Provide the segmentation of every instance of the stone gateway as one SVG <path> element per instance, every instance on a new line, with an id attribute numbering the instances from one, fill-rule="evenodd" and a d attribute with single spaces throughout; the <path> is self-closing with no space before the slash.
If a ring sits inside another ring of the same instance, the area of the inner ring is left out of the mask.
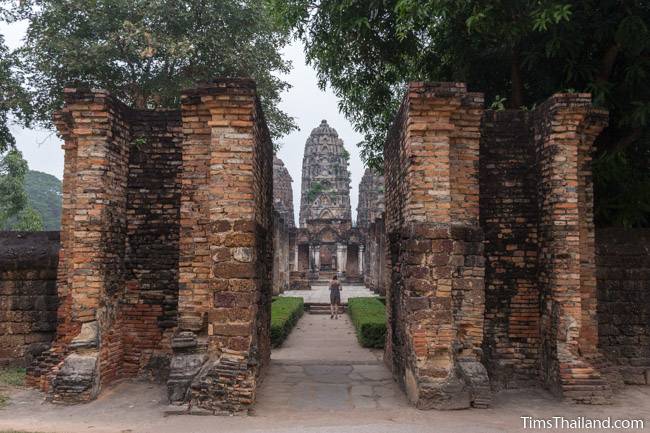
<path id="1" fill-rule="evenodd" d="M 65 148 L 62 225 L 56 283 L 58 300 L 56 335 L 50 349 L 41 353 L 28 369 L 28 383 L 45 391 L 51 400 L 64 403 L 89 402 L 119 378 L 142 376 L 166 381 L 170 401 L 203 413 L 226 414 L 250 410 L 270 360 L 270 307 L 273 293 L 319 284 L 337 274 L 347 283 L 363 283 L 386 296 L 387 334 L 384 359 L 412 403 L 419 408 L 452 409 L 489 406 L 492 390 L 541 384 L 560 397 L 583 403 L 605 403 L 622 380 L 646 383 L 650 370 L 637 365 L 620 371 L 617 364 L 643 357 L 617 347 L 616 333 L 623 332 L 611 286 L 618 283 L 631 294 L 637 286 L 623 277 L 612 256 L 623 248 L 600 246 L 600 263 L 606 270 L 597 281 L 590 157 L 593 142 L 607 122 L 607 114 L 593 107 L 588 94 L 557 94 L 532 111 L 485 112 L 482 93 L 468 92 L 463 83 L 411 83 L 384 144 L 384 176 L 367 171 L 361 184 L 357 225 L 351 219 L 348 155 L 336 131 L 324 121 L 310 134 L 305 146 L 298 225 L 293 220 L 291 178 L 273 148 L 253 81 L 246 79 L 220 79 L 183 92 L 180 110 L 136 110 L 125 106 L 103 90 L 66 89 L 65 106 L 54 118 Z M 640 352 L 647 349 L 648 320 L 634 322 Z M 641 247 L 636 245 L 634 264 L 648 267 Z M 599 318 L 606 325 L 599 341 Z"/>

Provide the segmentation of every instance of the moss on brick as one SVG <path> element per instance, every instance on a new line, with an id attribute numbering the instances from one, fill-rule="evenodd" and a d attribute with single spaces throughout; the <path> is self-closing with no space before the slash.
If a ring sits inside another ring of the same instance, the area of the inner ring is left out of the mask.
<path id="1" fill-rule="evenodd" d="M 302 297 L 278 297 L 273 300 L 271 308 L 271 324 L 270 335 L 272 347 L 277 347 L 285 340 L 304 312 L 304 301 Z"/>
<path id="2" fill-rule="evenodd" d="M 359 297 L 348 299 L 348 309 L 353 323 L 355 327 L 358 340 L 361 346 L 369 348 L 384 348 L 386 332 L 386 321 L 385 306 L 378 298 L 372 297 Z"/>

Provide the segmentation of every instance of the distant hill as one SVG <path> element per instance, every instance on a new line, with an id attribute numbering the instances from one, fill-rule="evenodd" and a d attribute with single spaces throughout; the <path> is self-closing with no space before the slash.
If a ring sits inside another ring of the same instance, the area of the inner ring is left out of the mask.
<path id="1" fill-rule="evenodd" d="M 61 215 L 62 209 L 62 182 L 57 178 L 49 174 L 37 171 L 29 170 L 25 178 L 25 189 L 28 196 L 28 200 L 31 207 L 39 213 L 42 217 L 45 230 L 60 230 Z"/>

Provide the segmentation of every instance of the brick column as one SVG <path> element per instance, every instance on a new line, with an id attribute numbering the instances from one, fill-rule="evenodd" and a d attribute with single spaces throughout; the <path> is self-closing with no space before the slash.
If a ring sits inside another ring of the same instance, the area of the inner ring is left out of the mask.
<path id="1" fill-rule="evenodd" d="M 51 391 L 51 399 L 60 402 L 71 403 L 92 400 L 102 387 L 119 376 L 122 346 L 118 308 L 124 282 L 124 264 L 126 229 L 126 187 L 128 167 L 130 131 L 124 117 L 125 107 L 113 100 L 106 91 L 82 89 L 65 89 L 65 108 L 56 114 L 55 123 L 64 141 L 65 156 L 60 261 L 57 286 L 60 303 L 58 314 L 57 338 L 51 350 L 42 356 L 30 369 L 28 382 Z"/>
<path id="2" fill-rule="evenodd" d="M 539 213 L 539 282 L 541 289 L 542 309 L 540 333 L 542 342 L 541 373 L 546 385 L 556 393 L 580 402 L 601 403 L 607 400 L 611 391 L 609 385 L 589 360 L 597 356 L 596 347 L 597 335 L 593 211 L 593 196 L 590 172 L 590 158 L 592 142 L 606 124 L 606 113 L 592 108 L 589 94 L 557 94 L 536 109 L 534 126 L 538 172 L 540 179 L 538 199 Z"/>
<path id="3" fill-rule="evenodd" d="M 483 102 L 482 94 L 468 93 L 464 84 L 454 83 L 427 84 L 412 82 L 385 144 L 385 153 L 387 257 L 390 280 L 387 285 L 388 330 L 386 356 L 398 380 L 406 389 L 409 399 L 419 408 L 455 409 L 471 406 L 485 407 L 489 402 L 489 389 L 486 371 L 480 362 L 483 331 L 484 295 L 482 245 L 483 235 L 478 223 L 478 168 L 479 128 Z"/>
<path id="4" fill-rule="evenodd" d="M 181 200 L 181 267 L 179 275 L 179 330 L 172 344 L 176 351 L 168 384 L 171 401 L 189 401 L 194 409 L 229 413 L 247 409 L 254 402 L 257 380 L 270 358 L 269 334 L 272 270 L 272 144 L 256 95 L 254 82 L 244 79 L 225 79 L 184 93 L 182 103 L 185 143 L 183 151 L 183 190 Z"/>

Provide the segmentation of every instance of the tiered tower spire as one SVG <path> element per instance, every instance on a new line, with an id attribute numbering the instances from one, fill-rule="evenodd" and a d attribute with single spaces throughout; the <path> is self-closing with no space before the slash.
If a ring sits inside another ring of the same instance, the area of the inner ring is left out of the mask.
<path id="1" fill-rule="evenodd" d="M 349 155 L 344 146 L 343 141 L 339 138 L 336 130 L 328 125 L 327 121 L 323 120 L 319 126 L 313 129 L 306 142 L 302 170 L 300 221 L 300 226 L 305 228 L 309 220 L 351 220 L 350 191 L 350 174 L 348 170 L 348 163 Z"/>

